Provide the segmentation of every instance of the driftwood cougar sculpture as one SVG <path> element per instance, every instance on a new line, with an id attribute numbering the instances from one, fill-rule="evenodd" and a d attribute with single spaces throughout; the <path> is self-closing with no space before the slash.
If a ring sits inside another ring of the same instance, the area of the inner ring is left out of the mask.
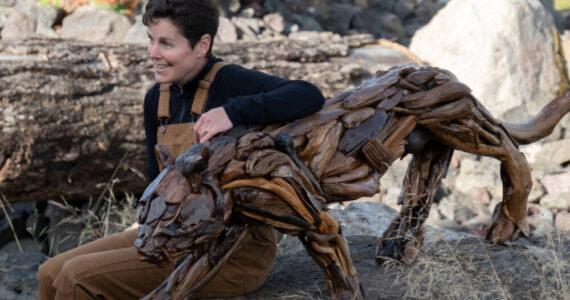
<path id="1" fill-rule="evenodd" d="M 327 210 L 326 203 L 352 200 L 364 196 L 371 196 L 379 191 L 379 179 L 395 160 L 408 153 L 414 154 L 405 177 L 399 202 L 402 206 L 401 211 L 378 241 L 377 259 L 388 257 L 408 262 L 414 261 L 424 237 L 426 220 L 437 189 L 446 172 L 454 149 L 497 158 L 501 161 L 501 174 L 503 185 L 503 201 L 497 205 L 487 237 L 492 243 L 502 243 L 530 233 L 526 219 L 527 199 L 532 183 L 528 164 L 518 147 L 519 143 L 531 143 L 549 134 L 557 123 L 570 109 L 570 92 L 555 99 L 531 120 L 520 124 L 509 124 L 498 121 L 471 95 L 470 89 L 446 70 L 405 66 L 377 73 L 375 77 L 360 86 L 329 99 L 318 113 L 290 123 L 264 126 L 240 126 L 206 143 L 195 145 L 175 160 L 162 145 L 157 145 L 167 167 L 148 187 L 139 202 L 137 213 L 141 228 L 135 244 L 142 259 L 154 262 L 168 260 L 176 263 L 177 267 L 167 280 L 146 297 L 150 299 L 186 299 L 202 288 L 240 244 L 251 223 L 268 224 L 285 233 L 298 236 L 309 253 L 325 273 L 325 278 L 334 299 L 360 299 L 364 296 L 349 254 L 349 248 L 337 222 Z"/>

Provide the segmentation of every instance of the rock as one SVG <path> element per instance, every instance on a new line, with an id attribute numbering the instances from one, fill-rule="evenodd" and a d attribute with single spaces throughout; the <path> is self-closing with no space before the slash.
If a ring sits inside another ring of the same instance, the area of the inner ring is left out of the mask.
<path id="1" fill-rule="evenodd" d="M 537 0 L 507 0 L 503 1 L 481 0 L 456 0 L 450 2 L 433 17 L 429 24 L 416 32 L 410 46 L 411 51 L 430 64 L 450 70 L 463 82 L 471 87 L 475 96 L 488 107 L 492 107 L 493 114 L 508 121 L 516 121 L 507 119 L 509 113 L 520 109 L 525 118 L 536 113 L 561 89 L 567 86 L 567 80 L 553 62 L 558 58 L 554 48 L 553 22 L 549 14 Z M 423 1 L 421 5 L 432 1 Z M 440 34 L 445 31 L 445 38 Z"/>
<path id="2" fill-rule="evenodd" d="M 333 210 L 333 214 L 340 219 L 350 247 L 350 253 L 358 273 L 358 277 L 366 292 L 368 299 L 386 299 L 419 298 L 440 299 L 452 294 L 458 298 L 563 298 L 564 292 L 558 288 L 560 277 L 567 282 L 570 274 L 570 268 L 567 264 L 564 245 L 568 245 L 568 238 L 561 237 L 561 245 L 556 244 L 552 249 L 525 245 L 525 241 L 510 243 L 506 245 L 492 245 L 481 238 L 466 234 L 460 234 L 446 230 L 428 229 L 426 240 L 420 251 L 417 261 L 408 266 L 393 262 L 378 264 L 374 259 L 377 238 L 387 224 L 385 218 L 391 219 L 396 213 L 377 203 L 351 203 L 345 210 Z M 247 299 L 320 299 L 330 297 L 323 279 L 323 273 L 303 248 L 297 238 L 286 235 L 279 243 L 278 256 L 266 281 L 260 289 L 240 298 Z M 531 282 L 539 282 L 546 286 L 540 286 Z M 521 282 L 529 282 L 522 287 Z"/>
<path id="3" fill-rule="evenodd" d="M 405 19 L 409 17 L 414 13 L 415 1 L 413 0 L 398 0 L 395 5 L 394 10 L 395 14 L 402 19 Z"/>
<path id="4" fill-rule="evenodd" d="M 557 229 L 566 233 L 570 233 L 570 212 L 566 211 L 562 211 L 556 214 L 554 224 Z"/>
<path id="5" fill-rule="evenodd" d="M 0 0 L 0 7 L 12 7 L 16 4 L 16 0 Z"/>
<path id="6" fill-rule="evenodd" d="M 570 207 L 570 192 L 566 192 L 568 193 L 548 194 L 541 198 L 540 203 L 543 206 L 551 210 L 568 210 Z"/>
<path id="7" fill-rule="evenodd" d="M 534 156 L 534 160 L 533 164 L 543 164 L 547 162 L 551 164 L 561 165 L 560 166 L 570 162 L 570 139 L 561 140 L 547 143 L 541 145 L 540 149 Z"/>
<path id="8" fill-rule="evenodd" d="M 369 0 L 368 3 L 371 8 L 376 8 L 387 11 L 393 11 L 397 1 L 399 0 Z"/>
<path id="9" fill-rule="evenodd" d="M 8 40 L 25 39 L 32 36 L 36 30 L 37 22 L 29 15 L 18 10 L 14 10 L 10 15 L 6 21 L 1 32 L 1 39 Z"/>
<path id="10" fill-rule="evenodd" d="M 479 194 L 476 190 L 481 189 L 486 190 L 492 198 L 490 199 L 502 199 L 502 187 L 499 173 L 500 167 L 500 162 L 493 158 L 485 157 L 480 157 L 477 161 L 474 156 L 470 156 L 461 160 L 458 174 L 453 185 L 456 190 L 469 195 L 475 195 Z"/>
<path id="11" fill-rule="evenodd" d="M 122 42 L 126 43 L 139 44 L 143 45 L 141 44 L 147 45 L 149 41 L 147 34 L 146 26 L 143 24 L 141 19 L 139 19 L 133 24 L 127 32 L 122 40 Z"/>
<path id="12" fill-rule="evenodd" d="M 232 16 L 238 12 L 240 8 L 240 1 L 238 0 L 218 0 L 217 3 L 220 10 L 220 14 L 225 17 L 228 18 Z"/>
<path id="13" fill-rule="evenodd" d="M 570 171 L 558 174 L 547 175 L 541 178 L 540 181 L 546 190 L 549 194 L 570 193 Z"/>
<path id="14" fill-rule="evenodd" d="M 361 15 L 364 26 L 364 28 L 375 36 L 384 38 L 389 39 L 393 37 L 402 38 L 406 37 L 406 33 L 400 19 L 395 14 L 377 9 L 368 9 L 363 11 Z"/>
<path id="15" fill-rule="evenodd" d="M 384 27 L 388 32 L 393 34 L 397 37 L 399 38 L 403 38 L 407 35 L 401 21 L 399 17 L 394 14 L 388 13 L 386 13 L 381 16 L 382 23 Z"/>
<path id="16" fill-rule="evenodd" d="M 416 31 L 423 27 L 423 24 L 421 24 L 415 21 L 413 21 L 413 22 L 405 24 L 404 27 L 407 36 L 411 36 L 410 37 L 414 35 Z"/>
<path id="17" fill-rule="evenodd" d="M 224 43 L 229 42 L 236 42 L 238 37 L 236 28 L 233 24 L 228 18 L 224 17 L 220 17 L 219 20 L 219 25 L 218 30 L 216 36 L 216 41 Z"/>
<path id="18" fill-rule="evenodd" d="M 2 299 L 11 300 L 38 299 L 38 292 L 37 269 L 47 258 L 46 256 L 38 252 L 8 253 L 2 251 L 0 254 L 0 280 L 1 284 L 0 291 L 0 296 Z"/>
<path id="19" fill-rule="evenodd" d="M 257 40 L 257 35 L 261 32 L 259 24 L 260 20 L 254 18 L 232 17 L 231 21 L 235 26 L 238 32 L 238 35 L 240 39 L 248 41 Z"/>
<path id="20" fill-rule="evenodd" d="M 289 19 L 293 13 L 289 7 L 285 2 L 278 0 L 265 0 L 263 4 L 263 8 L 269 13 L 278 13 L 283 16 L 285 20 Z"/>
<path id="21" fill-rule="evenodd" d="M 285 27 L 284 20 L 281 14 L 277 13 L 272 13 L 270 14 L 266 14 L 263 18 L 263 20 L 267 26 L 268 27 L 272 30 L 277 33 L 282 33 Z"/>
<path id="22" fill-rule="evenodd" d="M 540 1 L 545 8 L 551 15 L 556 25 L 557 29 L 563 31 L 566 27 L 568 24 L 568 22 L 560 12 L 555 9 L 553 0 L 540 0 Z"/>
<path id="23" fill-rule="evenodd" d="M 47 28 L 52 29 L 54 25 L 58 22 L 60 22 L 63 17 L 63 10 L 55 8 L 54 6 L 48 5 L 33 5 L 29 11 L 30 15 L 36 20 L 38 27 L 43 27 Z"/>
<path id="24" fill-rule="evenodd" d="M 323 31 L 323 28 L 321 26 L 314 17 L 308 14 L 299 14 L 293 13 L 289 21 L 294 24 L 298 25 L 300 29 L 300 30 L 307 31 Z"/>
<path id="25" fill-rule="evenodd" d="M 333 3 L 330 5 L 331 11 L 329 17 L 322 16 L 319 21 L 324 30 L 332 31 L 339 34 L 344 35 L 349 34 L 349 30 L 353 28 L 354 20 L 359 17 L 361 10 L 359 7 L 348 4 L 342 3 Z"/>
<path id="26" fill-rule="evenodd" d="M 528 204 L 527 213 L 528 214 L 527 219 L 528 222 L 531 227 L 531 236 L 535 239 L 540 239 L 545 237 L 552 232 L 553 228 L 553 215 L 551 211 L 547 208 L 540 205 L 534 204 Z"/>
<path id="27" fill-rule="evenodd" d="M 89 6 L 81 6 L 68 16 L 63 19 L 61 34 L 62 38 L 76 39 L 94 42 L 116 42 L 121 41 L 130 29 L 131 24 L 127 17 L 116 12 L 104 9 L 101 9 Z"/>

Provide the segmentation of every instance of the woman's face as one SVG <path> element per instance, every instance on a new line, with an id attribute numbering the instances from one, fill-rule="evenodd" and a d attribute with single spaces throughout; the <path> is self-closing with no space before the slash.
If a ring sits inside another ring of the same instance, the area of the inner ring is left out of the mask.
<path id="1" fill-rule="evenodd" d="M 204 37 L 195 45 L 194 49 L 191 48 L 190 43 L 180 32 L 178 28 L 167 18 L 158 18 L 150 22 L 147 31 L 149 39 L 148 49 L 148 53 L 153 62 L 156 81 L 160 83 L 174 83 L 181 86 L 199 73 L 206 61 L 205 55 L 208 49 L 204 50 Z M 209 38 L 207 45 L 209 48 Z M 210 36 L 205 35 L 206 39 Z"/>

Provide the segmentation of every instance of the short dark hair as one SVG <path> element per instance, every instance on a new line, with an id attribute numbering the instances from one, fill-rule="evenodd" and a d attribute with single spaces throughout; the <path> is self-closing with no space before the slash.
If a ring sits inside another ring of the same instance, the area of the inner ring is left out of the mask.
<path id="1" fill-rule="evenodd" d="M 216 33 L 218 28 L 219 20 L 219 10 L 215 0 L 148 0 L 142 20 L 143 24 L 147 26 L 156 19 L 161 18 L 168 18 L 179 29 L 181 33 L 190 43 L 192 49 L 204 34 L 209 34 L 211 38 L 210 47 L 207 54 L 210 55 Z"/>

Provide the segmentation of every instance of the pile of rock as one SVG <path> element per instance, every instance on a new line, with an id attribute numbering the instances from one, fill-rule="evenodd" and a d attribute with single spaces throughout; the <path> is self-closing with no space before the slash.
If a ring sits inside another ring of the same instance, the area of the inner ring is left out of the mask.
<path id="1" fill-rule="evenodd" d="M 343 35 L 358 33 L 369 33 L 378 38 L 392 39 L 406 45 L 417 29 L 426 24 L 449 0 L 332 0 L 311 0 L 307 1 L 291 0 L 218 0 L 221 13 L 218 40 L 222 42 L 233 42 L 237 40 L 253 40 L 271 37 L 280 38 L 299 31 L 329 31 Z M 50 37 L 71 38 L 96 42 L 125 42 L 146 43 L 146 32 L 140 21 L 147 0 L 120 1 L 134 12 L 130 16 L 106 9 L 83 4 L 90 1 L 76 0 L 60 1 L 60 8 L 56 8 L 45 1 L 25 0 L 0 0 L 0 25 L 2 39 L 20 39 L 35 35 Z"/>

